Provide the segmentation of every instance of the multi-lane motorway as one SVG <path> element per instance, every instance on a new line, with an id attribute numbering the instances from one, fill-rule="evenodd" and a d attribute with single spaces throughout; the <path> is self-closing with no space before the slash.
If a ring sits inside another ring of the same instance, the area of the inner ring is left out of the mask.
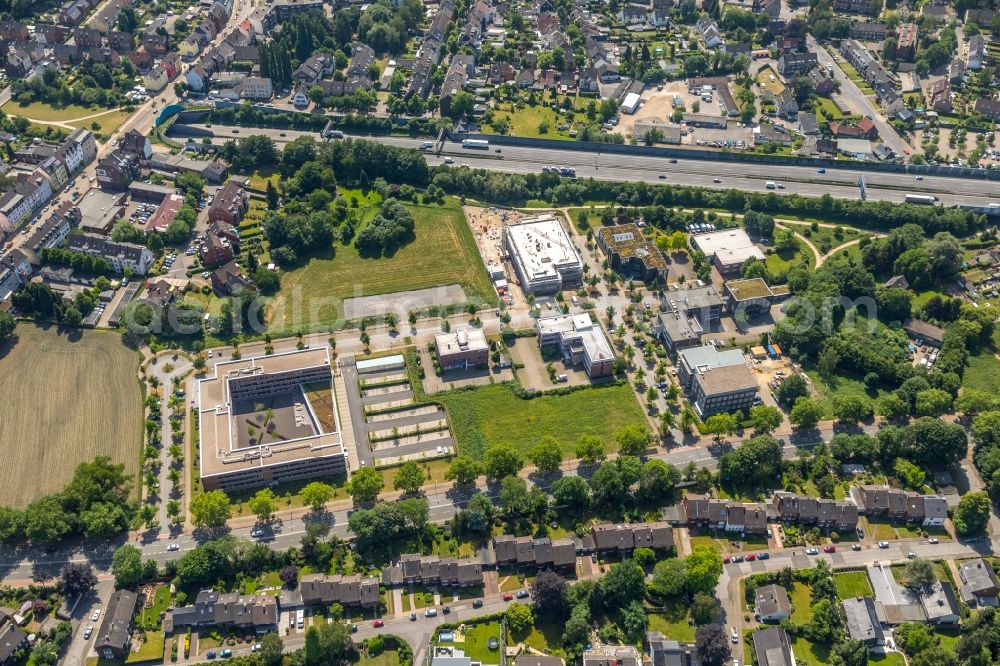
<path id="1" fill-rule="evenodd" d="M 511 173 L 540 173 L 544 166 L 574 166 L 578 178 L 594 178 L 612 181 L 699 186 L 710 188 L 734 188 L 749 191 L 769 192 L 764 186 L 769 180 L 785 186 L 776 193 L 810 196 L 830 195 L 835 198 L 860 199 L 859 177 L 864 174 L 868 200 L 882 200 L 900 203 L 908 192 L 934 193 L 943 205 L 982 205 L 1000 201 L 1000 181 L 928 175 L 920 179 L 910 174 L 863 171 L 863 164 L 851 163 L 843 168 L 829 168 L 821 175 L 815 167 L 678 158 L 674 161 L 661 157 L 624 155 L 599 151 L 595 152 L 568 149 L 503 146 L 500 153 L 495 153 L 496 146 L 487 151 L 463 149 L 459 143 L 446 141 L 441 151 L 427 151 L 428 164 L 439 165 L 451 158 L 455 167 L 463 165 Z M 317 136 L 316 132 L 195 124 L 190 128 L 214 134 L 217 143 L 257 134 L 268 136 L 281 145 L 302 136 Z M 418 149 L 427 140 L 399 137 L 374 136 L 365 138 L 387 144 Z M 183 136 L 186 127 L 175 125 L 171 131 L 177 136 Z"/>

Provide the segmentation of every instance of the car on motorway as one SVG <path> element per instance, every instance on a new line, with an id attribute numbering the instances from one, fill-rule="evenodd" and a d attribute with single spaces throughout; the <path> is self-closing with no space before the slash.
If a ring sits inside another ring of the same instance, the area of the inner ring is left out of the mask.
<path id="1" fill-rule="evenodd" d="M 931 537 L 928 541 L 929 544 L 937 544 L 939 543 L 939 539 L 935 537 Z"/>
<path id="2" fill-rule="evenodd" d="M 720 178 L 714 178 L 713 182 L 717 184 L 721 183 L 722 182 Z"/>
<path id="3" fill-rule="evenodd" d="M 516 594 L 516 598 L 521 599 L 528 598 L 530 593 L 526 590 L 521 589 L 523 590 L 519 590 Z"/>
<path id="4" fill-rule="evenodd" d="M 180 550 L 179 549 L 179 544 L 175 543 L 172 543 L 168 545 L 167 550 L 168 552 L 172 552 Z"/>
<path id="5" fill-rule="evenodd" d="M 444 160 L 445 164 L 452 164 L 454 163 L 454 159 L 451 157 L 445 157 Z"/>
<path id="6" fill-rule="evenodd" d="M 498 154 L 502 153 L 502 149 L 501 148 L 497 148 L 493 151 Z"/>
<path id="7" fill-rule="evenodd" d="M 854 543 L 856 544 L 852 544 L 852 550 L 855 551 L 860 551 L 862 548 L 860 544 Z"/>
<path id="8" fill-rule="evenodd" d="M 510 601 L 514 599 L 514 595 L 510 593 L 505 593 L 502 597 L 504 601 Z"/>
<path id="9" fill-rule="evenodd" d="M 239 129 L 235 129 L 235 127 L 232 131 L 233 134 L 239 134 Z"/>
<path id="10" fill-rule="evenodd" d="M 666 175 L 665 174 L 661 174 L 657 177 L 660 179 L 666 179 Z"/>
<path id="11" fill-rule="evenodd" d="M 673 158 L 669 159 L 668 162 L 672 164 L 676 164 L 677 163 L 677 159 Z"/>
<path id="12" fill-rule="evenodd" d="M 821 167 L 817 169 L 817 173 L 820 174 L 824 174 L 826 173 L 826 169 Z"/>
<path id="13" fill-rule="evenodd" d="M 836 547 L 832 545 L 830 545 L 823 548 L 824 553 L 833 553 L 836 551 Z"/>
<path id="14" fill-rule="evenodd" d="M 375 628 L 379 628 L 384 627 L 384 621 L 380 619 L 377 619 L 373 621 L 373 625 L 371 625 Z"/>
<path id="15" fill-rule="evenodd" d="M 94 629 L 93 625 L 88 625 L 85 630 L 83 635 L 84 639 L 89 639 Z"/>
<path id="16" fill-rule="evenodd" d="M 923 180 L 923 176 L 921 175 L 917 175 L 915 178 L 916 180 L 921 181 Z"/>
<path id="17" fill-rule="evenodd" d="M 819 550 L 814 547 L 811 547 L 806 549 L 806 551 L 805 551 L 807 555 L 814 555 L 818 554 Z"/>
<path id="18" fill-rule="evenodd" d="M 785 185 L 782 183 L 777 183 L 777 189 L 785 189 Z"/>
<path id="19" fill-rule="evenodd" d="M 885 549 L 889 548 L 889 545 L 887 541 L 879 541 L 877 546 L 881 549 Z"/>

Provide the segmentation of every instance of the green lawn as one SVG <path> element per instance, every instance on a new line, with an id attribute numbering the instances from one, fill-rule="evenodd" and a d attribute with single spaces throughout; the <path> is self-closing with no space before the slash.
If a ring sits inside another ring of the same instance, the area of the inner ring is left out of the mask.
<path id="1" fill-rule="evenodd" d="M 565 658 L 565 654 L 562 649 L 562 636 L 564 629 L 562 624 L 536 618 L 535 624 L 526 637 L 512 636 L 510 642 L 522 642 L 529 647 L 546 654 Z"/>
<path id="2" fill-rule="evenodd" d="M 903 656 L 900 652 L 882 653 L 869 653 L 869 664 L 877 664 L 881 666 L 905 666 L 905 661 Z"/>
<path id="3" fill-rule="evenodd" d="M 170 589 L 168 585 L 164 585 L 157 588 L 153 600 L 153 605 L 148 608 L 142 610 L 140 614 L 140 625 L 150 627 L 154 622 L 157 629 L 160 625 L 159 614 L 165 611 L 171 604 L 171 600 Z"/>
<path id="4" fill-rule="evenodd" d="M 843 227 L 839 229 L 826 227 L 818 227 L 814 232 L 809 224 L 795 224 L 782 222 L 782 224 L 791 230 L 801 234 L 808 238 L 823 254 L 845 243 L 868 235 L 849 227 Z"/>
<path id="5" fill-rule="evenodd" d="M 809 587 L 803 583 L 795 582 L 790 595 L 790 599 L 793 609 L 791 620 L 797 624 L 805 624 L 811 619 L 811 591 Z"/>
<path id="6" fill-rule="evenodd" d="M 161 630 L 156 632 L 146 632 L 146 639 L 141 645 L 138 651 L 130 654 L 126 660 L 126 663 L 133 663 L 149 661 L 161 661 L 164 655 L 165 637 Z"/>
<path id="7" fill-rule="evenodd" d="M 827 666 L 831 663 L 829 658 L 830 652 L 830 646 L 822 644 L 813 643 L 803 638 L 794 638 L 792 642 L 792 648 L 796 663 L 801 666 Z"/>
<path id="8" fill-rule="evenodd" d="M 44 122 L 67 122 L 74 119 L 104 112 L 109 112 L 115 110 L 98 107 L 87 107 L 73 104 L 62 107 L 58 107 L 40 102 L 33 102 L 27 105 L 22 105 L 14 100 L 4 105 L 1 110 L 9 115 L 21 116 Z"/>
<path id="9" fill-rule="evenodd" d="M 456 644 L 456 646 L 463 645 L 462 649 L 472 661 L 484 664 L 499 664 L 501 660 L 500 650 L 490 650 L 487 643 L 490 637 L 500 639 L 502 630 L 499 622 L 491 622 L 482 624 L 466 625 L 464 644 Z"/>
<path id="10" fill-rule="evenodd" d="M 622 426 L 632 423 L 645 423 L 644 413 L 629 386 L 611 386 L 579 390 L 566 395 L 548 395 L 526 401 L 516 397 L 510 385 L 491 385 L 469 390 L 459 390 L 435 396 L 447 409 L 452 430 L 457 439 L 460 452 L 479 456 L 491 444 L 503 441 L 523 450 L 543 435 L 552 435 L 563 449 L 564 457 L 574 457 L 576 441 L 584 434 L 595 434 L 603 440 L 608 450 L 615 450 L 614 436 Z"/>
<path id="11" fill-rule="evenodd" d="M 839 108 L 835 102 L 832 99 L 825 97 L 818 96 L 814 98 L 814 109 L 817 113 L 821 110 L 825 111 L 831 121 L 835 121 L 843 119 L 845 115 Z"/>
<path id="12" fill-rule="evenodd" d="M 455 284 L 462 285 L 468 298 L 495 304 L 496 297 L 474 239 L 456 199 L 448 199 L 446 205 L 407 205 L 415 220 L 415 240 L 388 257 L 364 259 L 353 246 L 338 243 L 328 255 L 311 257 L 303 266 L 281 274 L 281 291 L 267 304 L 267 318 L 271 331 L 321 330 L 336 322 L 343 315 L 343 299 Z"/>
<path id="13" fill-rule="evenodd" d="M 820 402 L 824 410 L 824 419 L 833 419 L 833 399 L 835 395 L 861 395 L 875 402 L 882 391 L 874 395 L 869 394 L 864 384 L 860 379 L 844 374 L 835 374 L 824 378 L 813 366 L 805 370 L 810 379 L 815 396 Z"/>
<path id="14" fill-rule="evenodd" d="M 695 627 L 689 623 L 688 614 L 688 607 L 678 601 L 666 604 L 666 612 L 647 613 L 648 627 L 649 631 L 658 631 L 662 633 L 668 638 L 682 642 L 694 642 L 695 636 Z"/>
<path id="15" fill-rule="evenodd" d="M 380 653 L 376 656 L 372 657 L 362 655 L 356 662 L 351 662 L 359 666 L 400 666 L 399 653 L 395 650 L 389 650 Z"/>
<path id="16" fill-rule="evenodd" d="M 982 390 L 992 394 L 1000 393 L 1000 361 L 997 357 L 997 349 L 990 347 L 981 350 L 978 354 L 968 356 L 968 365 L 962 377 L 962 387 Z"/>
<path id="17" fill-rule="evenodd" d="M 839 573 L 834 575 L 834 581 L 836 585 L 838 596 L 841 600 L 861 596 L 871 596 L 873 592 L 865 571 L 853 571 L 849 572 Z"/>
<path id="18" fill-rule="evenodd" d="M 551 95 L 545 94 L 545 104 L 539 103 L 534 106 L 526 105 L 511 112 L 509 103 L 502 103 L 498 109 L 494 109 L 493 116 L 494 123 L 498 123 L 504 119 L 509 122 L 509 135 L 562 140 L 573 140 L 568 131 L 573 127 L 578 129 L 588 120 L 584 114 L 577 112 L 572 123 L 568 119 L 568 113 L 560 113 L 551 108 Z M 495 127 L 487 124 L 484 128 L 484 133 L 496 133 Z M 547 130 L 544 134 L 539 130 L 543 123 L 547 124 Z M 557 128 L 561 125 L 570 125 L 561 131 Z M 561 105 L 563 97 L 560 97 L 559 101 Z"/>
<path id="19" fill-rule="evenodd" d="M 798 239 L 794 239 L 798 249 L 788 251 L 768 253 L 765 260 L 766 268 L 770 274 L 776 276 L 785 274 L 792 268 L 799 265 L 805 257 L 809 262 L 812 267 L 815 258 L 811 258 L 813 253 L 807 248 Z"/>

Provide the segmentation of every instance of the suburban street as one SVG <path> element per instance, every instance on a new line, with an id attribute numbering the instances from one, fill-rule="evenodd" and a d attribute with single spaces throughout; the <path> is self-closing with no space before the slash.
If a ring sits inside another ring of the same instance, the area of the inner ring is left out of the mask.
<path id="1" fill-rule="evenodd" d="M 502 153 L 462 149 L 459 143 L 446 141 L 440 153 L 426 152 L 427 163 L 435 167 L 451 157 L 456 167 L 461 165 L 511 173 L 539 173 L 545 165 L 574 167 L 578 178 L 594 178 L 611 181 L 657 184 L 689 185 L 717 189 L 730 188 L 766 192 L 765 181 L 773 180 L 785 186 L 780 194 L 798 194 L 817 197 L 826 194 L 843 199 L 860 199 L 859 177 L 864 174 L 868 199 L 901 203 L 907 192 L 923 192 L 935 194 L 943 205 L 983 205 L 994 200 L 1000 201 L 1000 181 L 996 181 L 929 175 L 919 181 L 912 175 L 901 173 L 865 172 L 861 164 L 853 162 L 843 168 L 828 167 L 826 174 L 818 174 L 814 167 L 807 166 L 758 164 L 750 162 L 678 159 L 673 164 L 663 158 L 561 149 L 503 146 Z M 283 129 L 239 128 L 232 126 L 189 124 L 192 129 L 215 134 L 217 144 L 249 135 L 267 135 L 279 144 L 289 143 L 300 136 L 317 136 L 316 132 Z M 402 147 L 419 148 L 425 140 L 400 137 L 370 136 L 362 138 Z M 170 136 L 184 137 L 184 126 L 173 125 Z"/>

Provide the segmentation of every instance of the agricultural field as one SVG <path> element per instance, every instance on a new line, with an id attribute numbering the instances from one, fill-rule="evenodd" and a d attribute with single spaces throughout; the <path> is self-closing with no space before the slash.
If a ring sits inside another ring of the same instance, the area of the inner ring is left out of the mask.
<path id="1" fill-rule="evenodd" d="M 491 385 L 469 390 L 461 390 L 435 396 L 447 409 L 452 430 L 456 437 L 460 453 L 478 456 L 491 444 L 505 442 L 523 450 L 543 434 L 551 434 L 559 444 L 566 458 L 575 457 L 575 446 L 581 435 L 594 434 L 603 440 L 608 451 L 616 450 L 615 435 L 622 426 L 632 423 L 645 423 L 645 416 L 630 387 L 618 386 L 584 389 L 564 395 L 547 395 L 526 401 L 517 397 L 510 385 Z"/>
<path id="2" fill-rule="evenodd" d="M 408 205 L 415 222 L 415 240 L 388 257 L 363 258 L 353 245 L 337 244 L 329 255 L 311 257 L 302 267 L 282 273 L 280 290 L 267 306 L 267 320 L 272 331 L 290 331 L 301 328 L 316 330 L 329 327 L 342 317 L 343 299 L 455 284 L 461 285 L 469 299 L 496 299 L 471 231 L 456 200 L 448 199 L 446 205 Z M 316 317 L 309 316 L 314 306 Z"/>
<path id="3" fill-rule="evenodd" d="M 84 331 L 67 336 L 54 327 L 44 328 L 21 324 L 16 329 L 17 342 L 11 347 L 0 348 L 0 441 L 18 444 L 7 447 L 6 472 L 0 475 L 0 505 L 23 506 L 39 496 L 58 491 L 69 481 L 77 464 L 107 454 L 115 463 L 124 463 L 127 473 L 137 474 L 142 433 L 142 396 L 137 377 L 139 358 L 134 351 L 123 345 L 119 333 Z M 26 482 L 23 470 L 33 470 L 30 482 Z"/>

